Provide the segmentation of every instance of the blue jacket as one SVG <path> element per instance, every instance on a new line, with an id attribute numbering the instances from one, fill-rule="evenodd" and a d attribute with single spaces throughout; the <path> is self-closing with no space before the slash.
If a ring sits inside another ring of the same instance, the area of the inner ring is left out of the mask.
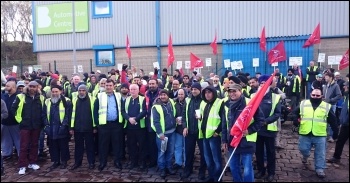
<path id="1" fill-rule="evenodd" d="M 344 125 L 345 126 L 349 126 L 349 108 L 348 104 L 349 100 L 349 94 L 345 95 L 347 96 L 343 96 L 345 97 L 345 101 L 343 102 L 341 111 L 339 119 L 340 119 L 340 124 Z"/>
<path id="2" fill-rule="evenodd" d="M 9 126 L 14 125 L 18 125 L 17 121 L 15 119 L 15 114 L 11 111 L 11 107 L 14 101 L 15 100 L 18 93 L 17 92 L 12 95 L 10 97 L 8 93 L 2 94 L 1 99 L 3 99 L 6 104 L 6 106 L 8 110 L 8 118 L 2 120 L 1 123 L 4 125 Z"/>

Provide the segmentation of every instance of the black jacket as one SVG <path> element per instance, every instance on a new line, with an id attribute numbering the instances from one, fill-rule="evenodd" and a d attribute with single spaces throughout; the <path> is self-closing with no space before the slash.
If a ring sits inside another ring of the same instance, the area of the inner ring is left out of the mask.
<path id="1" fill-rule="evenodd" d="M 232 127 L 243 110 L 246 106 L 246 102 L 245 98 L 242 94 L 241 97 L 236 103 L 230 104 L 230 100 L 228 100 L 225 104 L 226 106 L 229 105 L 228 118 L 229 122 L 224 121 L 222 125 L 222 142 L 230 144 L 233 138 L 233 137 L 230 133 L 230 131 Z M 248 134 L 251 134 L 259 131 L 261 127 L 261 125 L 264 120 L 264 115 L 260 106 L 255 113 L 253 117 L 254 120 L 253 123 L 248 126 Z M 243 137 L 240 142 L 235 152 L 239 154 L 244 153 L 255 153 L 256 147 L 256 143 L 254 142 L 248 142 L 245 137 Z M 228 146 L 232 148 L 229 144 Z M 228 127 L 227 125 L 228 122 Z"/>
<path id="2" fill-rule="evenodd" d="M 186 105 L 185 100 L 181 102 L 177 99 L 176 101 L 175 99 L 176 116 L 175 116 L 176 118 L 180 116 L 182 116 L 182 112 L 184 109 Z M 184 128 L 183 125 L 180 125 L 176 124 L 176 132 L 182 135 L 184 133 L 182 133 Z"/>
<path id="3" fill-rule="evenodd" d="M 42 102 L 40 99 L 40 95 L 38 92 L 34 97 L 30 97 L 28 93 L 23 93 L 25 96 L 25 103 L 23 104 L 23 108 L 21 116 L 22 116 L 22 121 L 17 121 L 20 123 L 19 128 L 22 129 L 30 130 L 37 129 L 41 129 L 44 125 L 44 123 L 42 119 L 43 106 L 44 100 L 42 104 Z M 17 95 L 15 100 L 11 108 L 12 114 L 16 115 L 17 110 L 19 106 L 20 101 L 18 97 L 20 95 Z"/>
<path id="4" fill-rule="evenodd" d="M 141 129 L 140 123 L 140 119 L 144 118 L 145 117 L 147 113 L 146 106 L 146 100 L 143 100 L 142 106 L 142 110 L 140 110 L 140 105 L 139 101 L 140 97 L 138 97 L 134 100 L 131 96 L 130 98 L 130 102 L 128 108 L 128 109 L 125 108 L 125 106 L 126 100 L 122 102 L 121 109 L 122 110 L 121 112 L 123 117 L 126 121 L 127 125 L 127 129 Z M 132 125 L 129 121 L 130 116 L 131 117 L 135 117 L 135 119 L 137 122 L 137 124 L 136 125 Z M 128 112 L 129 113 L 126 113 L 126 109 Z"/>
<path id="5" fill-rule="evenodd" d="M 195 97 L 192 95 L 189 102 L 188 109 L 186 109 L 186 105 L 183 109 L 182 114 L 182 121 L 183 127 L 188 129 L 188 133 L 190 134 L 194 134 L 198 133 L 198 119 L 196 119 L 195 114 L 195 110 L 199 109 L 201 101 L 202 101 L 201 94 L 199 94 L 199 95 Z"/>
<path id="6" fill-rule="evenodd" d="M 91 105 L 94 105 L 94 103 L 91 103 L 90 99 L 87 95 L 86 97 L 82 99 L 78 97 L 76 103 L 75 120 L 73 130 L 77 132 L 93 132 L 93 120 L 94 120 L 92 116 Z"/>

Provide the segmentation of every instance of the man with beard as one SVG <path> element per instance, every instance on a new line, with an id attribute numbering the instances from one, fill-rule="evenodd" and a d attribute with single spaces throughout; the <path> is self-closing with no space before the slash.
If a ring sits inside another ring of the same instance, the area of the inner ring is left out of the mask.
<path id="1" fill-rule="evenodd" d="M 225 97 L 222 87 L 219 82 L 219 76 L 215 75 L 213 78 L 213 87 L 216 89 L 218 98 L 222 99 L 223 98 Z"/>
<path id="2" fill-rule="evenodd" d="M 105 92 L 105 87 L 107 78 L 106 80 L 106 78 L 102 78 L 99 82 L 98 85 L 98 87 L 99 85 L 98 90 L 94 90 L 92 93 L 92 96 L 97 97 L 97 94 L 100 93 Z"/>
<path id="3" fill-rule="evenodd" d="M 2 155 L 5 161 L 6 160 L 12 158 L 13 144 L 17 150 L 17 153 L 19 157 L 20 141 L 20 134 L 19 125 L 16 121 L 15 118 L 15 114 L 10 110 L 12 104 L 16 98 L 17 94 L 18 94 L 16 90 L 16 83 L 13 81 L 8 81 L 5 86 L 5 92 L 6 93 L 2 94 L 1 99 L 3 99 L 6 104 L 8 111 L 8 118 L 1 121 L 2 126 L 1 135 L 1 145 Z"/>
<path id="4" fill-rule="evenodd" d="M 314 152 L 315 166 L 316 173 L 319 178 L 325 178 L 324 170 L 326 167 L 325 157 L 326 153 L 327 124 L 330 124 L 333 131 L 334 139 L 338 135 L 338 131 L 336 121 L 336 117 L 334 112 L 331 108 L 331 104 L 322 101 L 322 92 L 318 89 L 314 89 L 311 93 L 311 98 L 308 100 L 304 100 L 301 102 L 300 107 L 297 107 L 293 112 L 293 119 L 295 124 L 297 124 L 300 117 L 299 138 L 299 149 L 302 156 L 302 163 L 306 165 L 308 158 L 310 155 L 311 147 L 314 146 L 315 148 Z"/>
<path id="5" fill-rule="evenodd" d="M 259 87 L 258 79 L 256 77 L 252 77 L 249 81 L 250 88 L 251 88 L 249 92 L 250 96 L 254 93 L 256 93 Z"/>
<path id="6" fill-rule="evenodd" d="M 61 95 L 63 88 L 57 85 L 53 85 L 51 88 L 51 98 L 46 99 L 43 109 L 43 119 L 45 126 L 44 130 L 48 136 L 50 143 L 49 150 L 52 162 L 54 162 L 50 167 L 50 171 L 56 168 L 60 165 L 61 170 L 67 168 L 67 162 L 70 158 L 69 151 L 69 133 L 68 129 L 70 124 L 70 118 L 72 110 L 72 105 L 69 99 Z"/>
<path id="7" fill-rule="evenodd" d="M 199 170 L 198 179 L 203 180 L 205 179 L 206 163 L 205 163 L 203 147 L 203 139 L 199 139 L 199 135 L 198 120 L 195 116 L 195 110 L 199 109 L 200 105 L 202 101 L 201 96 L 201 90 L 202 90 L 201 86 L 198 82 L 194 82 L 191 87 L 191 97 L 186 98 L 186 105 L 182 113 L 182 123 L 184 128 L 183 131 L 183 135 L 185 138 L 185 166 L 183 172 L 181 176 L 183 178 L 188 178 L 192 174 L 193 170 L 194 158 L 196 144 L 197 142 L 200 152 L 200 165 Z"/>
<path id="8" fill-rule="evenodd" d="M 77 96 L 78 93 L 75 94 L 75 96 L 72 95 L 73 92 L 77 92 L 80 81 L 81 81 L 80 76 L 77 76 L 77 75 L 73 77 L 73 82 L 72 84 L 67 86 L 67 91 L 65 91 L 65 96 L 71 99 L 72 99 L 72 98 Z"/>
<path id="9" fill-rule="evenodd" d="M 71 135 L 74 135 L 75 143 L 75 152 L 74 156 L 75 162 L 71 169 L 72 170 L 76 169 L 81 166 L 83 158 L 84 149 L 86 149 L 87 158 L 89 165 L 89 169 L 94 169 L 95 165 L 95 148 L 93 136 L 98 132 L 96 126 L 94 122 L 93 109 L 95 98 L 90 96 L 87 91 L 87 86 L 81 84 L 78 88 L 78 98 L 73 99 L 73 106 L 71 119 L 70 132 Z M 85 148 L 84 146 L 85 143 Z"/>
<path id="10" fill-rule="evenodd" d="M 147 112 L 146 123 L 148 131 L 147 135 L 148 153 L 147 151 L 149 162 L 148 168 L 155 167 L 157 164 L 157 153 L 156 138 L 156 134 L 152 128 L 151 127 L 150 121 L 151 115 L 151 109 L 156 98 L 158 98 L 160 89 L 158 87 L 158 83 L 157 79 L 150 79 L 148 82 L 148 87 L 149 87 L 148 91 L 146 91 L 145 95 Z"/>
<path id="11" fill-rule="evenodd" d="M 45 97 L 39 94 L 38 89 L 38 83 L 32 80 L 29 84 L 28 89 L 22 94 L 18 94 L 11 108 L 12 114 L 16 114 L 15 119 L 19 123 L 20 133 L 20 145 L 19 154 L 18 165 L 20 169 L 18 173 L 21 175 L 25 174 L 26 167 L 36 170 L 40 168 L 36 163 L 38 156 L 38 142 L 40 134 L 41 129 L 44 124 L 41 117 L 42 113 L 42 109 L 44 104 Z M 28 148 L 30 149 L 28 157 Z"/>
<path id="12" fill-rule="evenodd" d="M 98 92 L 99 88 L 99 85 L 97 79 L 95 75 L 91 75 L 90 78 L 89 82 L 87 84 L 88 91 L 89 93 L 93 93 L 93 91 L 97 90 Z"/>

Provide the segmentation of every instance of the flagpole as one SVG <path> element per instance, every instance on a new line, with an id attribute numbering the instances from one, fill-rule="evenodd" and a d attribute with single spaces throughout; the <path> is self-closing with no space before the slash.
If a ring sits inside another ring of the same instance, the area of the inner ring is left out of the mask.
<path id="1" fill-rule="evenodd" d="M 228 160 L 226 163 L 226 164 L 218 180 L 219 183 L 221 179 L 230 161 L 234 153 L 237 148 L 238 147 L 235 147 Z"/>
<path id="2" fill-rule="evenodd" d="M 265 63 L 264 61 L 265 65 L 265 75 L 267 72 L 267 63 L 266 65 L 267 57 L 267 51 L 265 51 Z"/>
<path id="3" fill-rule="evenodd" d="M 218 75 L 218 54 L 216 54 L 216 75 Z"/>
<path id="4" fill-rule="evenodd" d="M 171 75 L 173 75 L 173 62 L 171 65 Z"/>
<path id="5" fill-rule="evenodd" d="M 131 58 L 129 58 L 129 66 L 131 69 Z"/>

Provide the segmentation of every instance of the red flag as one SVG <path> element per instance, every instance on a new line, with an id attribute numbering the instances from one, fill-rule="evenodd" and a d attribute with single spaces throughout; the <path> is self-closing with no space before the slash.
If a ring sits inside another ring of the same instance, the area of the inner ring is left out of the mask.
<path id="1" fill-rule="evenodd" d="M 172 43 L 172 38 L 170 33 L 168 45 L 168 60 L 167 67 L 169 67 L 174 61 L 175 60 L 174 55 Z"/>
<path id="2" fill-rule="evenodd" d="M 265 31 L 265 27 L 263 27 L 263 29 L 261 33 L 260 40 L 260 48 L 262 51 L 266 51 L 266 40 Z"/>
<path id="3" fill-rule="evenodd" d="M 184 72 L 182 68 L 182 66 L 179 70 L 181 76 L 184 76 Z"/>
<path id="4" fill-rule="evenodd" d="M 314 44 L 316 44 L 320 43 L 320 23 L 319 23 L 309 38 L 304 44 L 303 47 L 304 48 L 311 46 Z"/>
<path id="5" fill-rule="evenodd" d="M 233 138 L 230 144 L 233 147 L 237 147 L 239 144 L 243 136 L 243 131 L 247 130 L 248 127 L 253 117 L 261 102 L 275 75 L 275 73 L 273 73 L 270 78 L 266 81 L 264 85 L 249 102 L 243 110 L 235 122 L 230 131 L 230 133 L 233 137 Z"/>
<path id="6" fill-rule="evenodd" d="M 194 70 L 192 69 L 202 67 L 204 66 L 204 62 L 199 58 L 196 56 L 191 52 L 190 55 L 191 66 L 191 70 Z"/>
<path id="7" fill-rule="evenodd" d="M 343 57 L 340 62 L 339 66 L 339 70 L 341 70 L 347 67 L 348 65 L 349 67 L 349 48 L 347 51 L 343 56 Z"/>
<path id="8" fill-rule="evenodd" d="M 216 55 L 217 53 L 217 35 L 215 31 L 215 36 L 213 41 L 210 45 L 213 50 L 213 54 Z"/>
<path id="9" fill-rule="evenodd" d="M 300 79 L 304 79 L 302 77 L 302 73 L 299 65 L 298 67 L 298 71 Z"/>
<path id="10" fill-rule="evenodd" d="M 129 60 L 131 57 L 131 52 L 129 40 L 128 36 L 127 34 L 126 43 L 126 52 L 128 56 Z"/>
<path id="11" fill-rule="evenodd" d="M 268 56 L 269 64 L 286 60 L 286 53 L 284 47 L 284 42 L 282 41 L 280 41 L 276 46 L 269 51 Z"/>

